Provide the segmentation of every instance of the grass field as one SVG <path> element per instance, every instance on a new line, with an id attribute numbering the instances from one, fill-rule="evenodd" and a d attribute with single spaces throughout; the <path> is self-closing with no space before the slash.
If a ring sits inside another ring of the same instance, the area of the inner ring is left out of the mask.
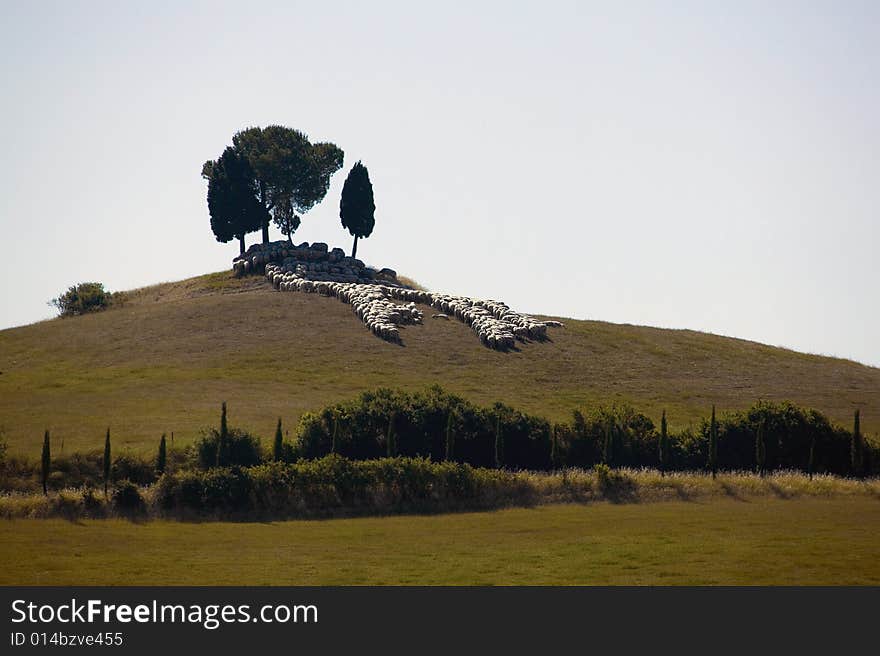
<path id="1" fill-rule="evenodd" d="M 229 401 L 230 422 L 270 439 L 279 415 L 291 430 L 302 413 L 382 385 L 414 390 L 437 383 L 478 403 L 502 402 L 553 420 L 567 420 L 573 408 L 627 399 L 657 419 L 665 407 L 673 429 L 698 421 L 714 403 L 721 409 L 745 408 L 758 399 L 787 400 L 817 409 L 849 427 L 854 407 L 862 408 L 862 428 L 871 435 L 880 431 L 880 369 L 697 332 L 568 320 L 564 329 L 552 330 L 552 342 L 523 344 L 517 352 L 502 353 L 483 348 L 469 328 L 460 322 L 431 321 L 403 330 L 404 347 L 386 343 L 371 335 L 342 302 L 314 295 L 276 292 L 261 278 L 236 279 L 226 272 L 131 292 L 125 305 L 99 314 L 48 321 L 0 332 L 0 422 L 12 452 L 38 456 L 44 429 L 52 430 L 53 452 L 87 451 L 102 449 L 105 428 L 111 427 L 116 451 L 154 452 L 160 434 L 174 432 L 176 446 L 192 440 L 202 426 L 217 424 L 221 400 Z"/>
<path id="2" fill-rule="evenodd" d="M 297 585 L 320 584 L 784 584 L 880 584 L 880 499 L 864 497 L 829 499 L 797 499 L 713 500 L 707 503 L 668 502 L 649 504 L 571 504 L 481 513 L 243 524 L 221 523 L 190 524 L 162 521 L 134 524 L 116 519 L 71 523 L 60 520 L 9 520 L 0 522 L 0 584 L 68 584 Z"/>

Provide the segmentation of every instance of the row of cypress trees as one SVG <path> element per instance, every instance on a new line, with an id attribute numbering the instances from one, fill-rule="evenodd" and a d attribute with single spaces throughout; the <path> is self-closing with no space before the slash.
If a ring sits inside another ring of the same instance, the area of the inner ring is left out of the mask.
<path id="1" fill-rule="evenodd" d="M 851 470 L 855 476 L 864 475 L 865 443 L 860 430 L 860 411 L 856 408 L 850 447 Z M 708 457 L 707 468 L 715 479 L 718 471 L 718 427 L 715 408 L 713 404 L 708 433 Z M 223 466 L 229 463 L 229 433 L 226 402 L 222 402 L 220 428 L 216 456 L 216 466 Z M 666 412 L 662 411 L 658 444 L 659 468 L 664 476 L 670 464 L 670 448 Z M 766 428 L 763 419 L 756 430 L 755 449 L 756 473 L 763 477 L 767 472 L 767 452 L 765 436 Z M 44 494 L 48 495 L 48 479 L 51 468 L 50 433 L 47 428 L 44 435 L 41 460 L 41 482 Z M 603 445 L 603 463 L 613 467 L 613 449 L 615 430 L 614 419 L 607 420 Z M 104 493 L 107 497 L 112 467 L 110 429 L 106 433 L 102 465 Z M 504 467 L 504 438 L 499 414 L 495 424 L 494 458 L 496 468 Z M 449 412 L 445 433 L 445 460 L 452 460 L 454 456 L 453 412 Z M 276 461 L 284 460 L 284 444 L 281 418 L 279 417 L 274 438 L 272 458 Z M 165 472 L 167 464 L 167 450 L 166 435 L 162 434 L 156 458 L 156 472 L 160 475 Z M 397 453 L 393 414 L 389 420 L 386 439 L 388 457 L 396 457 Z M 553 428 L 550 443 L 550 459 L 553 469 L 559 466 L 559 452 L 557 428 Z M 810 442 L 807 472 L 812 481 L 815 463 L 816 440 L 814 435 Z M 334 452 L 339 419 L 334 421 L 330 452 Z"/>
<path id="2" fill-rule="evenodd" d="M 50 430 L 45 430 L 41 456 L 41 483 L 44 495 L 48 495 L 48 481 L 51 470 Z M 110 430 L 109 426 L 106 432 L 102 464 L 102 477 L 105 497 L 107 497 L 112 467 Z M 156 460 L 156 472 L 160 475 L 165 472 L 167 461 L 167 452 L 166 435 L 162 434 L 159 445 Z"/>

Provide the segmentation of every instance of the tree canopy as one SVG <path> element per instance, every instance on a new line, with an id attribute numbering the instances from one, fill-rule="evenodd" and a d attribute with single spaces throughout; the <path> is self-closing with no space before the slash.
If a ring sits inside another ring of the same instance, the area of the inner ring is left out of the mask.
<path id="1" fill-rule="evenodd" d="M 268 221 L 269 213 L 257 199 L 257 189 L 254 171 L 245 157 L 232 147 L 227 147 L 218 160 L 205 162 L 202 174 L 208 181 L 207 203 L 211 219 L 211 228 L 217 240 L 224 243 L 236 238 L 240 244 L 240 252 L 244 252 L 244 234 L 258 230 Z"/>
<path id="2" fill-rule="evenodd" d="M 374 214 L 375 210 L 373 191 L 367 168 L 359 161 L 352 168 L 347 177 L 342 190 L 340 205 L 340 216 L 343 227 L 347 228 L 354 237 L 354 243 L 352 251 L 352 257 L 356 257 L 358 238 L 367 238 L 371 234 L 375 224 Z"/>
<path id="3" fill-rule="evenodd" d="M 264 212 L 259 226 L 250 230 L 262 229 L 263 243 L 269 243 L 268 231 L 270 219 L 276 223 L 288 237 L 299 224 L 299 214 L 305 213 L 324 198 L 329 187 L 331 176 L 343 166 L 344 152 L 332 143 L 311 143 L 305 134 L 297 130 L 278 125 L 271 125 L 264 128 L 256 127 L 248 128 L 234 135 L 232 149 L 246 160 L 251 170 L 249 190 Z M 209 162 L 203 171 L 203 175 L 213 168 Z"/>

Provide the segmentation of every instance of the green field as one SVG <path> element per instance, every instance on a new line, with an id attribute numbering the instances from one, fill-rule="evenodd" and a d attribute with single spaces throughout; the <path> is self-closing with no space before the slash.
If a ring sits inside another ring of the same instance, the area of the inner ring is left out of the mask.
<path id="1" fill-rule="evenodd" d="M 175 432 L 175 447 L 190 442 L 204 425 L 217 425 L 221 400 L 229 401 L 230 422 L 269 439 L 280 415 L 291 432 L 302 413 L 380 386 L 413 390 L 437 383 L 482 405 L 498 401 L 552 420 L 569 420 L 572 409 L 627 399 L 657 420 L 666 407 L 673 430 L 706 416 L 713 403 L 721 409 L 746 408 L 759 399 L 787 400 L 822 411 L 845 426 L 851 425 L 853 408 L 862 408 L 862 429 L 873 436 L 880 428 L 880 370 L 849 361 L 804 354 L 745 341 L 684 330 L 670 330 L 566 319 L 566 328 L 551 330 L 552 342 L 523 344 L 517 352 L 502 353 L 482 347 L 470 328 L 458 321 L 431 321 L 403 330 L 403 346 L 386 343 L 371 335 L 339 300 L 307 294 L 276 292 L 261 278 L 236 279 L 226 272 L 134 291 L 123 306 L 102 313 L 56 320 L 0 331 L 0 423 L 12 452 L 38 457 L 44 429 L 52 430 L 53 455 L 63 452 L 101 450 L 106 427 L 111 426 L 116 452 L 154 453 L 160 434 Z"/>
<path id="2" fill-rule="evenodd" d="M 604 503 L 585 505 L 571 504 L 478 513 L 243 524 L 229 523 L 192 524 L 164 521 L 135 524 L 119 520 L 68 522 L 60 520 L 9 520 L 0 522 L 0 584 L 85 584 L 278 585 L 345 584 L 806 584 L 811 585 L 880 584 L 880 499 L 864 496 L 833 499 L 762 499 L 617 505 Z"/>

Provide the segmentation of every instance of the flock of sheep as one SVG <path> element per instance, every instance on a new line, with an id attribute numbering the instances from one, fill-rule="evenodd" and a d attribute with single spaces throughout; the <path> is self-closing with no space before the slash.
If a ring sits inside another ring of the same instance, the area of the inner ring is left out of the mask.
<path id="1" fill-rule="evenodd" d="M 323 274 L 317 266 L 304 267 L 301 262 L 285 253 L 282 257 L 265 257 L 265 261 L 247 267 L 265 265 L 265 274 L 270 283 L 279 291 L 297 291 L 331 296 L 351 305 L 354 312 L 373 333 L 387 341 L 400 343 L 400 325 L 423 323 L 424 316 L 415 304 L 428 305 L 440 311 L 432 317 L 439 319 L 453 316 L 470 326 L 485 346 L 499 350 L 506 350 L 514 347 L 517 340 L 546 340 L 547 327 L 562 327 L 560 322 L 538 320 L 528 315 L 517 313 L 501 302 L 440 294 L 405 287 L 396 282 L 396 277 L 384 273 L 392 270 L 382 269 L 383 275 L 372 275 L 368 281 L 355 282 L 329 271 Z M 272 263 L 271 259 L 283 259 L 281 264 Z M 405 304 L 395 303 L 391 300 L 401 301 Z"/>

